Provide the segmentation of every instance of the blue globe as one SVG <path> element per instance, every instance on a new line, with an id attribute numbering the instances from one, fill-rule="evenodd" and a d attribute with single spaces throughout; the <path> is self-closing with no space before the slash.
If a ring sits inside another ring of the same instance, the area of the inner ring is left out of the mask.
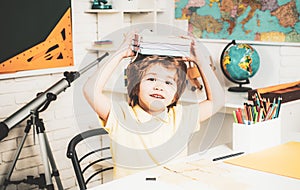
<path id="1" fill-rule="evenodd" d="M 246 80 L 254 76 L 257 72 L 260 66 L 260 59 L 258 54 L 256 50 L 251 46 L 247 44 L 236 44 L 231 46 L 224 52 L 224 54 L 222 60 L 222 65 L 221 65 L 225 75 L 230 78 L 234 81 L 239 81 Z"/>

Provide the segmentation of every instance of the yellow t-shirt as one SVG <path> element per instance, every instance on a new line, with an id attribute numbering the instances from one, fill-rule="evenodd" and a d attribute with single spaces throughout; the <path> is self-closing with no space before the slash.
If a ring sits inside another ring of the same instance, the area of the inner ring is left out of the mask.
<path id="1" fill-rule="evenodd" d="M 193 104 L 185 106 L 179 105 L 175 106 L 169 110 L 155 116 L 150 115 L 137 105 L 132 108 L 126 101 L 114 101 L 107 121 L 104 127 L 108 132 L 111 140 L 111 149 L 114 165 L 114 179 L 126 176 L 142 170 L 160 165 L 179 157 L 187 155 L 187 145 L 194 131 L 199 129 L 198 114 L 198 104 Z"/>

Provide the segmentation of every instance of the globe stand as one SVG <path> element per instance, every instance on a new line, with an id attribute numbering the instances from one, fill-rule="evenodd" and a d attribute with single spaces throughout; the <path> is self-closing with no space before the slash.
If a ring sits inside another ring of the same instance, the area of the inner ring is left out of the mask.
<path id="1" fill-rule="evenodd" d="M 228 91 L 233 92 L 249 92 L 247 91 L 252 90 L 252 88 L 248 87 L 243 87 L 241 83 L 239 86 L 235 87 L 230 87 L 229 86 Z"/>
<path id="2" fill-rule="evenodd" d="M 243 86 L 241 85 L 246 84 L 250 84 L 250 83 L 249 79 L 247 79 L 244 81 L 237 81 L 230 78 L 230 81 L 235 83 L 239 85 L 240 86 L 230 87 L 229 86 L 228 91 L 233 92 L 249 92 L 247 91 L 252 90 L 252 88 Z"/>

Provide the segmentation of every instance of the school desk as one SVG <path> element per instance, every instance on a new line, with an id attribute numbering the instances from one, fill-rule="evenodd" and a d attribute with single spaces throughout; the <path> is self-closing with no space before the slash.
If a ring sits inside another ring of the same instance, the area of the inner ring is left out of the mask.
<path id="1" fill-rule="evenodd" d="M 284 176 L 238 166 L 224 162 L 227 160 L 242 158 L 243 156 L 247 156 L 249 154 L 242 154 L 235 157 L 213 161 L 213 158 L 215 158 L 230 154 L 237 153 L 233 151 L 225 145 L 221 145 L 202 152 L 191 155 L 183 159 L 166 165 L 151 169 L 113 181 L 92 188 L 89 190 L 107 190 L 130 189 L 141 189 L 146 190 L 150 189 L 159 190 L 187 190 L 199 189 L 212 190 L 263 190 L 267 189 L 278 190 L 286 189 L 291 190 L 298 190 L 300 186 L 300 180 L 295 178 Z"/>

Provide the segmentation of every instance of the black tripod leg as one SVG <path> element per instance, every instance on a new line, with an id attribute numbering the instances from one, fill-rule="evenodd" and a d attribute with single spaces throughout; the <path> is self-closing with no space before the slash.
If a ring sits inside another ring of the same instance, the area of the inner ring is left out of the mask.
<path id="1" fill-rule="evenodd" d="M 44 133 L 44 137 L 46 144 L 47 151 L 49 159 L 52 169 L 53 177 L 54 175 L 57 185 L 57 186 L 59 190 L 63 190 L 63 187 L 59 176 L 59 172 L 58 172 L 54 158 L 50 147 L 48 139 L 46 133 Z"/>
<path id="2" fill-rule="evenodd" d="M 14 156 L 13 161 L 8 171 L 8 173 L 5 179 L 4 183 L 2 187 L 2 190 L 5 190 L 10 181 L 11 176 L 15 167 L 15 166 L 20 154 L 26 139 L 31 128 L 32 123 L 29 119 L 27 122 L 27 124 L 24 131 L 25 132 L 22 138 L 20 145 L 19 145 L 17 150 Z"/>

